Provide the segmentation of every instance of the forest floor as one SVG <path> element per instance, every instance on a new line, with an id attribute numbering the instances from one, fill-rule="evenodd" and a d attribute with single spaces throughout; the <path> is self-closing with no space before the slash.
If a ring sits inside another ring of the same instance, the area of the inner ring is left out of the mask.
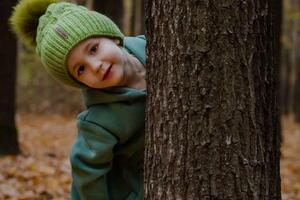
<path id="1" fill-rule="evenodd" d="M 65 117 L 58 115 L 46 115 L 18 114 L 16 119 L 19 131 L 19 139 L 22 152 L 19 156 L 8 156 L 0 158 L 0 200 L 69 200 L 71 178 L 70 180 L 70 166 L 68 156 L 70 149 L 75 137 L 76 131 L 75 116 Z M 282 190 L 282 200 L 300 200 L 300 124 L 296 124 L 287 118 L 283 118 L 282 124 L 284 139 L 282 146 L 281 172 Z"/>
<path id="2" fill-rule="evenodd" d="M 76 131 L 75 116 L 71 117 L 63 117 L 59 115 L 50 115 L 44 116 L 42 115 L 18 114 L 16 119 L 19 132 L 19 138 L 22 154 L 17 156 L 9 156 L 0 158 L 0 200 L 69 200 L 71 178 L 70 167 L 68 156 L 71 146 L 75 137 Z"/>
<path id="3" fill-rule="evenodd" d="M 281 170 L 281 180 L 282 200 L 300 200 L 300 124 L 295 123 L 289 118 L 283 118 L 282 120 L 283 140 L 281 148 L 281 162 L 280 166 Z"/>

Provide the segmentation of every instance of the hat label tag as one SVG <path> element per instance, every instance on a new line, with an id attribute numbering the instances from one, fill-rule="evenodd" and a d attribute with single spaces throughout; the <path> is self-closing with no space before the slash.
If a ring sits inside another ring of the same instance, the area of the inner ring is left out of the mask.
<path id="1" fill-rule="evenodd" d="M 68 35 L 61 27 L 57 26 L 56 25 L 55 29 L 54 29 L 57 34 L 63 39 L 68 39 Z"/>

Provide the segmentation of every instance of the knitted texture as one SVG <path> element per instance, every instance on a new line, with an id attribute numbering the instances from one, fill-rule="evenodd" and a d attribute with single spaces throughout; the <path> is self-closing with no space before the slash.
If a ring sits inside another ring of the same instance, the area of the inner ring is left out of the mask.
<path id="1" fill-rule="evenodd" d="M 124 36 L 114 22 L 107 17 L 97 12 L 88 10 L 87 8 L 70 3 L 64 2 L 54 3 L 49 5 L 44 15 L 40 17 L 37 31 L 36 44 L 37 42 L 36 51 L 40 57 L 42 62 L 49 74 L 53 76 L 56 79 L 68 85 L 81 88 L 85 86 L 74 78 L 72 77 L 67 68 L 67 57 L 71 50 L 80 42 L 91 37 L 103 36 L 111 38 L 118 38 L 122 45 Z"/>

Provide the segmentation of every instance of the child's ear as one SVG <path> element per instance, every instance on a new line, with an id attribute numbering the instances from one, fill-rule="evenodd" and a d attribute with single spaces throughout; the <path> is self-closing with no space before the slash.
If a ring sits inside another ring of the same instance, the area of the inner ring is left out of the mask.
<path id="1" fill-rule="evenodd" d="M 114 40 L 113 38 L 113 42 L 119 46 L 120 44 L 120 40 L 115 38 Z"/>

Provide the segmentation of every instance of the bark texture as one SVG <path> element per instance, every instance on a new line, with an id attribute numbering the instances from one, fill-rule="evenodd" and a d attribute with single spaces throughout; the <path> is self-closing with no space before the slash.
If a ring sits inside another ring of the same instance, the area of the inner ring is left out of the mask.
<path id="1" fill-rule="evenodd" d="M 278 103 L 276 91 L 278 79 L 278 59 L 274 56 L 278 54 L 278 34 L 274 32 L 278 22 L 277 16 L 274 15 L 277 1 L 254 0 L 250 1 L 236 0 L 217 1 L 209 0 L 175 0 L 146 0 L 146 34 L 148 42 L 147 53 L 147 86 L 148 94 L 146 122 L 145 176 L 145 199 L 194 199 L 209 200 L 215 199 L 238 200 L 259 200 L 263 199 L 274 200 L 281 200 L 279 165 L 279 136 Z"/>
<path id="2" fill-rule="evenodd" d="M 0 31 L 1 39 L 0 58 L 1 62 L 0 81 L 1 86 L 0 89 L 0 147 L 0 155 L 13 154 L 19 153 L 19 147 L 17 137 L 17 131 L 15 123 L 15 97 L 16 75 L 16 59 L 17 61 L 16 52 L 16 40 L 9 28 L 8 23 L 8 19 L 11 14 L 12 8 L 15 5 L 16 1 L 10 0 L 2 0 L 0 3 L 0 10 L 1 15 L 0 20 Z"/>

